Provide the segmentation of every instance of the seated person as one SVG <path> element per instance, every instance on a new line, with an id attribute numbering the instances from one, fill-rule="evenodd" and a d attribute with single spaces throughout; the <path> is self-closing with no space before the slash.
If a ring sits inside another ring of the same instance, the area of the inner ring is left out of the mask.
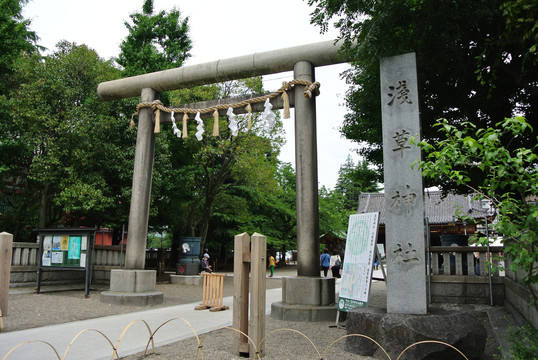
<path id="1" fill-rule="evenodd" d="M 212 273 L 211 266 L 208 262 L 208 257 L 205 253 L 201 261 L 200 262 L 201 267 L 201 271 L 204 272 Z"/>

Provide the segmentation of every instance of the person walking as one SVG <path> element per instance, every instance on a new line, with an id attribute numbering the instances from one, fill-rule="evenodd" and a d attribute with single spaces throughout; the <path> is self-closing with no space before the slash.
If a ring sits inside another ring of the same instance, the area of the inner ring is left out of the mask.
<path id="1" fill-rule="evenodd" d="M 274 276 L 275 260 L 273 256 L 269 256 L 269 263 L 270 273 L 271 273 L 269 277 L 272 278 Z"/>
<path id="2" fill-rule="evenodd" d="M 328 272 L 330 265 L 330 257 L 328 249 L 324 249 L 324 253 L 321 255 L 320 259 L 321 267 L 324 273 L 324 277 L 327 277 Z"/>
<path id="3" fill-rule="evenodd" d="M 340 278 L 340 272 L 341 266 L 342 264 L 341 259 L 336 250 L 333 250 L 332 254 L 330 258 L 330 268 L 332 272 L 332 276 L 335 278 Z"/>

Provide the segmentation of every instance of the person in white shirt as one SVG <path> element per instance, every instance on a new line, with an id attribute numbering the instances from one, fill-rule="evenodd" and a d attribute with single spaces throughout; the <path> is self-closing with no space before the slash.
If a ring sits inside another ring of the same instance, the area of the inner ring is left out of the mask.
<path id="1" fill-rule="evenodd" d="M 336 250 L 333 250 L 332 254 L 330 258 L 330 268 L 332 272 L 333 277 L 338 278 L 340 278 L 340 271 L 342 264 L 341 259 Z"/>

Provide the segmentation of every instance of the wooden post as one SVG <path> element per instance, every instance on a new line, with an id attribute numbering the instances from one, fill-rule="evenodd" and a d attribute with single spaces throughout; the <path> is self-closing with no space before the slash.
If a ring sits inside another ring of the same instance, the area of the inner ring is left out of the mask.
<path id="1" fill-rule="evenodd" d="M 234 249 L 234 284 L 233 307 L 233 328 L 239 330 L 248 335 L 248 316 L 249 294 L 249 268 L 251 256 L 250 247 L 250 237 L 246 232 L 235 236 Z M 232 353 L 237 356 L 249 353 L 249 345 L 247 337 L 235 331 L 232 343 Z"/>
<path id="2" fill-rule="evenodd" d="M 6 316 L 8 313 L 8 299 L 10 279 L 10 272 L 12 257 L 12 251 L 13 235 L 3 231 L 0 235 L 0 306 L 1 316 Z"/>
<path id="3" fill-rule="evenodd" d="M 251 248 L 251 264 L 252 282 L 250 310 L 250 321 L 248 334 L 258 347 L 265 335 L 266 279 L 266 254 L 267 250 L 266 243 L 266 237 L 257 233 L 252 235 Z M 256 355 L 263 357 L 265 353 L 264 349 L 264 345 L 259 347 L 258 352 L 252 347 L 250 347 L 250 358 L 257 358 Z"/>

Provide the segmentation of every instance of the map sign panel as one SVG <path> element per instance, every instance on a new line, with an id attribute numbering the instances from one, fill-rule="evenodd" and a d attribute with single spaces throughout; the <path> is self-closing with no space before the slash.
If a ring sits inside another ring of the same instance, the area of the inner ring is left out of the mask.
<path id="1" fill-rule="evenodd" d="M 338 303 L 338 311 L 347 311 L 355 307 L 367 305 L 369 295 L 374 257 L 377 240 L 379 213 L 373 213 L 355 214 L 350 216 L 348 228 L 345 254 L 342 275 L 342 280 Z"/>

